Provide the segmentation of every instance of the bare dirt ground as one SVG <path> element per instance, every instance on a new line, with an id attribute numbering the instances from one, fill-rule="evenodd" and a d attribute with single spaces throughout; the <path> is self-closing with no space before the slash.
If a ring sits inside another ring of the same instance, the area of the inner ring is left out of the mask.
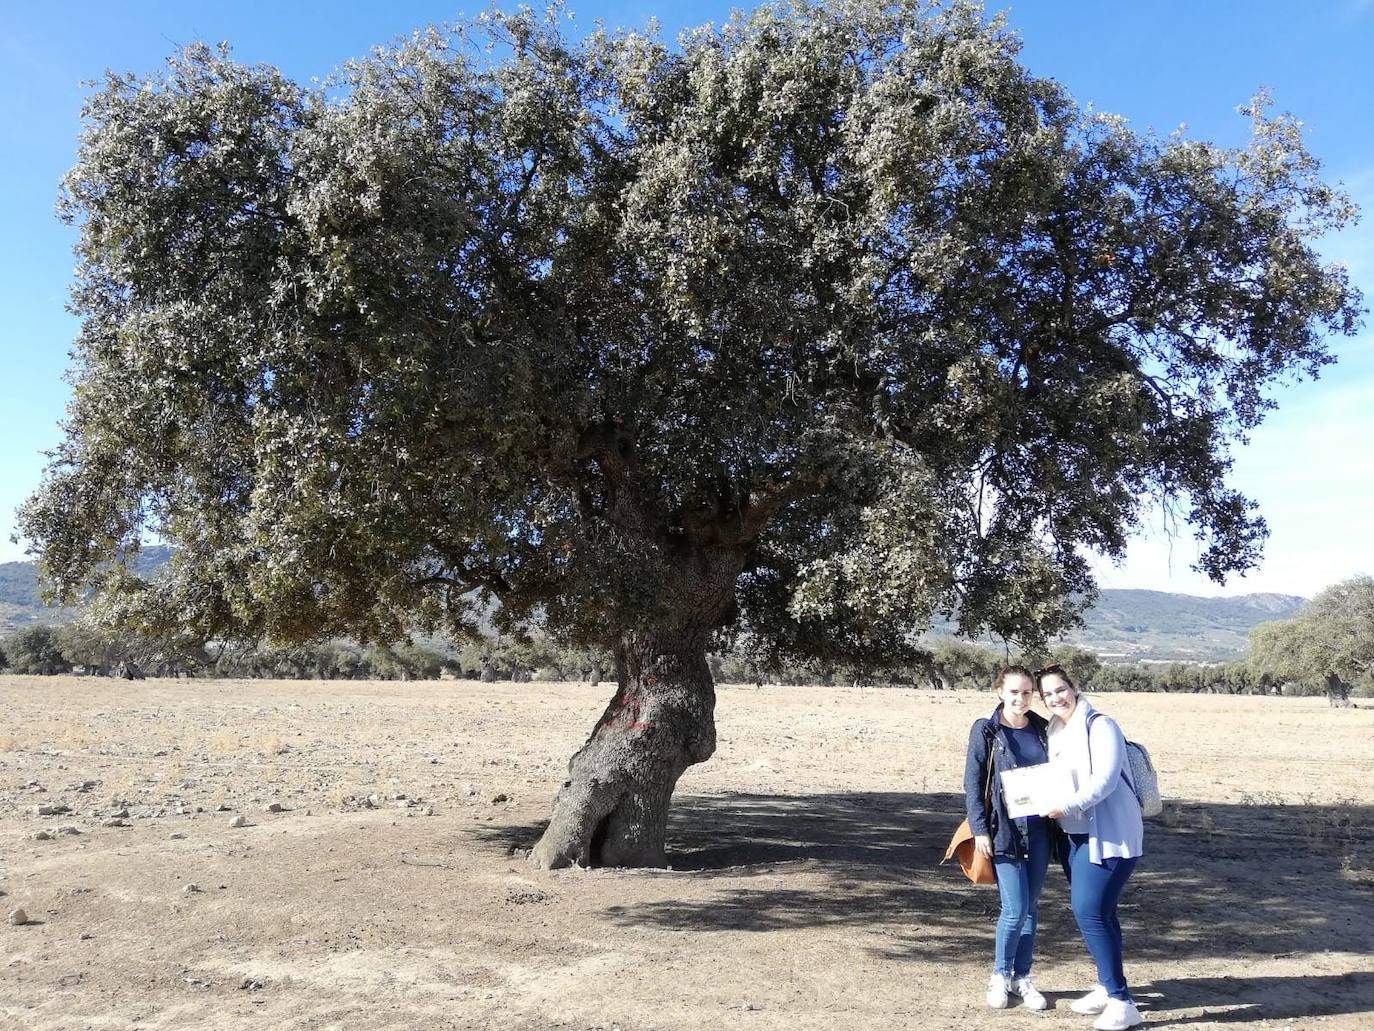
<path id="1" fill-rule="evenodd" d="M 987 1010 L 980 999 L 990 964 L 996 894 L 935 863 L 962 807 L 959 787 L 966 730 L 992 699 L 921 691 L 722 687 L 717 757 L 682 778 L 670 833 L 672 870 L 539 872 L 511 852 L 535 841 L 567 759 L 581 743 L 612 689 L 532 684 L 92 680 L 0 677 L 0 915 L 22 907 L 31 922 L 0 925 L 0 1027 L 31 1029 L 433 1029 L 466 1028 L 774 1029 L 1090 1027 L 1066 1002 L 1095 979 L 1069 916 L 1063 878 L 1053 871 L 1044 896 L 1037 978 L 1053 1004 L 1046 1014 Z M 1147 852 L 1122 907 L 1129 975 L 1149 1026 L 1374 1028 L 1374 710 L 1329 710 L 1321 700 L 1108 695 L 1096 701 L 1153 751 L 1170 807 L 1147 827 Z"/>

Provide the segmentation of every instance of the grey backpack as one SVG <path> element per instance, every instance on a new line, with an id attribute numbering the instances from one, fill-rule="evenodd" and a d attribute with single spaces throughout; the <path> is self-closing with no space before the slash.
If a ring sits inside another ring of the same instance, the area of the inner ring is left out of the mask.
<path id="1" fill-rule="evenodd" d="M 1127 764 L 1126 779 L 1141 808 L 1142 816 L 1147 818 L 1158 816 L 1163 810 L 1157 771 L 1145 746 L 1137 742 L 1125 739 Z M 1094 712 L 1091 717 L 1096 718 L 1100 713 Z"/>

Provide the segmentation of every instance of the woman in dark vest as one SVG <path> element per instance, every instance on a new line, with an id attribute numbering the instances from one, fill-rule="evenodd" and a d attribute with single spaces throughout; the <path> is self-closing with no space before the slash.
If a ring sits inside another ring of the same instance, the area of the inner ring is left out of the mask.
<path id="1" fill-rule="evenodd" d="M 1019 997 L 1026 1008 L 1042 1011 L 1048 1003 L 1030 978 L 1036 936 L 1038 903 L 1053 847 L 1054 821 L 1035 816 L 1012 819 L 1007 816 L 999 773 L 1010 768 L 1047 763 L 1047 720 L 1029 709 L 1036 690 L 1033 674 L 1021 665 L 1002 669 L 992 683 L 999 702 L 989 717 L 976 720 L 970 730 L 964 778 L 967 816 L 979 852 L 993 860 L 1002 907 L 996 928 L 994 968 L 988 983 L 986 1002 L 991 1008 L 1005 1008 L 1013 995 Z"/>

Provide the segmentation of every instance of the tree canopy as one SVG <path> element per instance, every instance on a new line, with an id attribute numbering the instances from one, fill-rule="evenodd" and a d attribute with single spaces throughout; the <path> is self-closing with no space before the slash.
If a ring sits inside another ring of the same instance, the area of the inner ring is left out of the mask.
<path id="1" fill-rule="evenodd" d="M 1310 601 L 1295 618 L 1261 624 L 1252 631 L 1250 663 L 1258 673 L 1268 675 L 1280 682 L 1322 683 L 1333 702 L 1346 700 L 1354 681 L 1374 675 L 1374 576 L 1359 576 L 1326 588 Z"/>
<path id="2" fill-rule="evenodd" d="M 66 436 L 21 520 L 59 597 L 70 598 L 93 578 L 132 599 L 132 617 L 190 625 L 206 636 L 399 637 L 417 620 L 461 630 L 490 595 L 510 623 L 538 613 L 573 639 L 600 639 L 695 604 L 679 590 L 681 555 L 737 549 L 738 597 L 698 599 L 711 621 L 741 628 L 776 652 L 846 654 L 894 647 L 942 613 L 964 629 L 1032 640 L 1062 627 L 1091 584 L 1085 551 L 1117 556 L 1150 498 L 1180 504 L 1203 545 L 1200 567 L 1216 579 L 1254 564 L 1265 530 L 1252 505 L 1227 485 L 1228 451 L 1271 407 L 1264 387 L 1290 371 L 1314 375 L 1330 358 L 1322 337 L 1354 330 L 1360 302 L 1341 269 L 1320 264 L 1310 241 L 1354 217 L 1348 200 L 1321 182 L 1294 120 L 1252 104 L 1253 142 L 1243 150 L 1136 133 L 1122 119 L 1082 111 L 1056 82 L 1030 76 L 1017 62 L 1018 39 L 974 5 L 778 3 L 666 43 L 648 34 L 596 32 L 578 42 L 528 11 L 420 33 L 345 67 L 327 84 L 306 86 L 199 45 L 178 52 L 157 75 L 109 75 L 87 101 L 79 160 L 63 184 L 62 215 L 81 229 L 72 306 L 81 319 Z M 179 549 L 155 590 L 101 560 L 134 550 L 152 532 Z"/>
<path id="3" fill-rule="evenodd" d="M 58 641 L 58 632 L 52 627 L 40 624 L 20 628 L 6 638 L 2 662 L 15 673 L 50 675 L 68 672 L 71 667 L 61 650 Z"/>

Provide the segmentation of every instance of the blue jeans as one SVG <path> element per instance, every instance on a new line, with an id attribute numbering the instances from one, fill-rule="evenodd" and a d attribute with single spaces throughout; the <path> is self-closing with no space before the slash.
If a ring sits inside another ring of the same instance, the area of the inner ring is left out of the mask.
<path id="1" fill-rule="evenodd" d="M 1014 978 L 1027 976 L 1031 969 L 1037 928 L 1039 895 L 1045 879 L 1051 849 L 1049 829 L 1044 819 L 1032 821 L 1027 843 L 1028 859 L 995 854 L 994 863 L 1001 907 L 995 934 L 995 973 Z"/>
<path id="2" fill-rule="evenodd" d="M 1071 884 L 1070 892 L 1072 909 L 1085 944 L 1096 965 L 1098 980 L 1113 999 L 1127 1000 L 1131 998 L 1124 975 L 1122 953 L 1122 935 L 1117 913 L 1118 902 L 1123 889 L 1138 860 L 1134 858 L 1107 857 L 1100 866 L 1090 861 L 1086 834 L 1068 834 L 1070 855 L 1067 870 Z"/>

